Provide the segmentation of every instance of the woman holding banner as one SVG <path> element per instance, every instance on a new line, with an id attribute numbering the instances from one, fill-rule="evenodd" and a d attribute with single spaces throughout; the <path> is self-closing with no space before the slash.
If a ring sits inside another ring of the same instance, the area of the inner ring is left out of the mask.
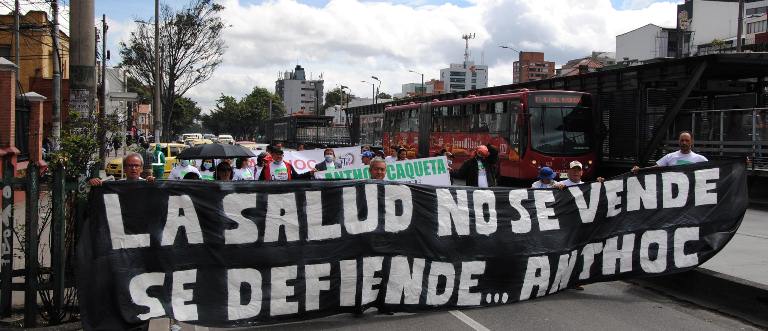
<path id="1" fill-rule="evenodd" d="M 269 181 L 273 180 L 280 181 L 288 181 L 296 179 L 305 179 L 312 178 L 316 170 L 312 169 L 304 174 L 298 174 L 290 163 L 284 161 L 283 159 L 284 153 L 282 149 L 276 147 L 271 154 L 272 158 L 272 162 L 267 162 L 261 172 L 259 180 Z"/>

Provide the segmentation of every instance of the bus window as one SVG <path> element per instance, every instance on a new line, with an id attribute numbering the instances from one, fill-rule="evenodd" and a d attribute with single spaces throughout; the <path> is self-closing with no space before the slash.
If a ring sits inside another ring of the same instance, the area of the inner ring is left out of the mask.
<path id="1" fill-rule="evenodd" d="M 521 150 L 520 133 L 524 131 L 522 131 L 523 118 L 522 109 L 522 105 L 519 99 L 515 100 L 511 100 L 506 103 L 506 109 L 509 116 L 509 139 L 510 149 L 514 151 L 518 159 L 521 155 Z"/>
<path id="2" fill-rule="evenodd" d="M 409 131 L 414 132 L 418 132 L 419 130 L 418 118 L 419 110 L 415 109 L 408 112 L 409 116 L 408 122 L 409 130 Z"/>

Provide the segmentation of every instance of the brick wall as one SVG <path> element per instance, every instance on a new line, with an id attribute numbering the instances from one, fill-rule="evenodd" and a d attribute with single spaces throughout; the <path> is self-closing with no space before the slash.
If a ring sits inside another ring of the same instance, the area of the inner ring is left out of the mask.
<path id="1" fill-rule="evenodd" d="M 43 104 L 43 120 L 44 136 L 50 136 L 52 127 L 53 95 L 52 90 L 53 80 L 39 77 L 30 77 L 30 90 L 44 96 L 46 99 Z M 61 84 L 61 118 L 62 124 L 66 122 L 69 108 L 69 79 L 62 79 Z"/>

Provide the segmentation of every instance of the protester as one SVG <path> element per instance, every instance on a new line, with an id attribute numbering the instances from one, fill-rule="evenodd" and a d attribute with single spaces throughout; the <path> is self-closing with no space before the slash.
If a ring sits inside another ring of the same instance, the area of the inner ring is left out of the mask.
<path id="1" fill-rule="evenodd" d="M 249 158 L 238 158 L 236 161 L 236 168 L 233 172 L 233 181 L 246 180 L 256 180 L 253 173 L 249 166 Z"/>
<path id="2" fill-rule="evenodd" d="M 553 188 L 556 182 L 554 180 L 557 174 L 549 167 L 543 167 L 539 170 L 539 174 L 538 176 L 539 180 L 535 181 L 531 186 L 531 188 L 536 189 L 549 188 Z"/>
<path id="3" fill-rule="evenodd" d="M 375 155 L 373 152 L 369 151 L 363 151 L 361 155 L 361 160 L 364 165 L 369 165 L 371 161 L 375 156 Z"/>
<path id="4" fill-rule="evenodd" d="M 368 151 L 371 151 L 372 150 L 370 144 L 366 144 L 361 146 L 361 153 Z"/>
<path id="5" fill-rule="evenodd" d="M 264 152 L 261 152 L 257 157 L 256 165 L 254 169 L 254 178 L 257 179 L 259 178 L 267 161 L 266 160 L 268 153 Z"/>
<path id="6" fill-rule="evenodd" d="M 397 157 L 396 161 L 403 161 L 408 160 L 407 155 L 407 151 L 405 148 L 401 148 L 397 150 Z"/>
<path id="7" fill-rule="evenodd" d="M 211 159 L 204 159 L 201 164 L 201 166 L 199 174 L 201 179 L 204 180 L 214 180 L 215 176 L 215 172 L 214 161 Z"/>
<path id="8" fill-rule="evenodd" d="M 440 150 L 435 156 L 445 156 L 447 160 L 447 164 L 448 168 L 449 171 L 453 169 L 451 167 L 455 158 L 451 152 L 447 151 L 448 150 L 444 148 Z"/>
<path id="9" fill-rule="evenodd" d="M 319 171 L 333 170 L 342 168 L 341 162 L 335 160 L 335 151 L 331 148 L 326 148 L 324 151 L 324 160 L 316 165 L 315 168 L 318 172 Z"/>
<path id="10" fill-rule="evenodd" d="M 687 131 L 682 131 L 679 135 L 678 142 L 680 149 L 674 152 L 668 153 L 658 160 L 654 166 L 673 166 L 696 163 L 703 162 L 708 162 L 707 158 L 692 151 L 692 149 L 694 142 L 691 133 Z M 631 170 L 632 173 L 637 174 L 640 169 L 636 164 Z"/>
<path id="11" fill-rule="evenodd" d="M 371 179 L 378 180 L 384 180 L 386 175 L 386 168 L 387 166 L 385 161 L 379 157 L 375 157 L 370 161 L 369 168 L 370 175 Z"/>
<path id="12" fill-rule="evenodd" d="M 140 176 L 142 171 L 143 165 L 143 160 L 140 154 L 136 153 L 130 153 L 124 157 L 122 161 L 125 175 L 125 179 L 120 179 L 127 181 L 145 181 L 145 179 Z M 89 186 L 98 186 L 102 185 L 103 181 L 109 181 L 98 178 L 93 178 L 88 181 Z M 147 182 L 151 183 L 155 182 L 155 177 L 149 175 L 146 179 Z M 113 178 L 110 180 L 114 180 Z"/>
<path id="13" fill-rule="evenodd" d="M 301 143 L 299 143 L 296 149 L 298 151 L 304 151 L 305 149 L 305 144 Z"/>
<path id="14" fill-rule="evenodd" d="M 144 162 L 143 169 L 144 170 L 148 170 L 151 174 L 152 170 L 152 161 L 153 157 L 152 152 L 150 149 L 150 145 L 148 142 L 144 141 L 140 143 L 141 149 L 139 153 L 142 157 L 143 160 L 147 160 L 147 162 Z"/>
<path id="15" fill-rule="evenodd" d="M 162 147 L 159 143 L 155 145 L 155 150 L 153 153 L 153 162 L 152 166 L 153 172 L 154 177 L 159 178 L 163 178 L 165 169 L 165 164 L 166 162 L 164 153 L 162 151 Z"/>
<path id="16" fill-rule="evenodd" d="M 178 180 L 183 179 L 186 174 L 191 172 L 199 174 L 199 170 L 190 163 L 190 160 L 180 160 L 179 164 L 172 169 L 168 178 L 174 180 Z"/>
<path id="17" fill-rule="evenodd" d="M 305 174 L 298 174 L 291 165 L 283 160 L 284 153 L 281 149 L 276 147 L 272 153 L 272 162 L 267 162 L 264 167 L 260 175 L 259 180 L 263 180 L 268 181 L 272 180 L 281 181 L 288 181 L 296 179 L 302 179 L 311 178 L 314 172 L 314 168 Z"/>
<path id="18" fill-rule="evenodd" d="M 120 137 L 116 136 L 113 136 L 112 141 L 113 149 L 114 147 L 115 156 L 118 156 L 119 150 L 121 147 L 122 143 Z"/>
<path id="19" fill-rule="evenodd" d="M 215 180 L 224 181 L 231 181 L 233 176 L 233 173 L 231 165 L 227 162 L 221 162 L 216 166 L 216 171 Z"/>
<path id="20" fill-rule="evenodd" d="M 385 160 L 387 157 L 383 149 L 378 149 L 374 151 L 375 157 L 381 158 L 381 159 Z"/>
<path id="21" fill-rule="evenodd" d="M 583 184 L 582 178 L 583 174 L 583 166 L 581 162 L 577 160 L 575 160 L 569 163 L 569 168 L 567 172 L 567 179 L 559 182 L 555 183 L 553 187 L 561 189 L 572 186 L 577 185 Z M 595 179 L 599 182 L 604 182 L 604 177 L 598 177 Z"/>
<path id="22" fill-rule="evenodd" d="M 474 157 L 464 162 L 461 168 L 451 174 L 452 178 L 464 179 L 467 186 L 486 187 L 491 187 L 496 186 L 496 180 L 495 173 L 489 170 L 494 166 L 488 159 L 490 153 L 486 145 L 481 145 L 476 148 Z"/>

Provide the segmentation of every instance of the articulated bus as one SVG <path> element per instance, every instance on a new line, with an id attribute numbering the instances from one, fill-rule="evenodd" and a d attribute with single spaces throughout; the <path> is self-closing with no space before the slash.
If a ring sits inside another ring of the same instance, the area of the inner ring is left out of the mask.
<path id="1" fill-rule="evenodd" d="M 511 179 L 530 180 L 537 178 L 539 167 L 548 166 L 557 172 L 560 178 L 565 178 L 570 161 L 578 160 L 584 165 L 585 177 L 594 178 L 597 143 L 591 96 L 587 93 L 564 91 L 543 91 L 521 90 L 511 93 L 482 96 L 474 96 L 458 99 L 406 104 L 385 108 L 383 114 L 361 115 L 361 122 L 369 123 L 360 127 L 361 138 L 380 137 L 382 145 L 389 154 L 396 147 L 405 148 L 410 158 L 432 156 L 444 148 L 451 152 L 455 157 L 453 168 L 458 169 L 463 162 L 473 157 L 473 149 L 481 144 L 492 144 L 499 152 L 498 175 Z M 380 132 L 367 132 L 376 129 L 375 123 L 382 123 Z"/>

